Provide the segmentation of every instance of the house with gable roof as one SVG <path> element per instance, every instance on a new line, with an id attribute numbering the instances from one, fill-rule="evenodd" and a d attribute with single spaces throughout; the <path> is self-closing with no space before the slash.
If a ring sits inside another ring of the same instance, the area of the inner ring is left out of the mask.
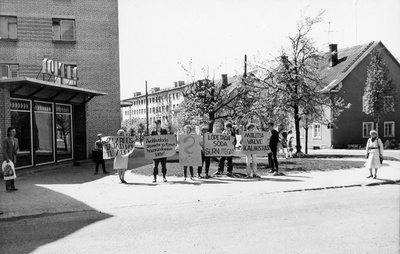
<path id="1" fill-rule="evenodd" d="M 331 124 L 313 123 L 308 134 L 308 149 L 329 148 L 340 148 L 359 147 L 365 145 L 369 136 L 370 130 L 377 129 L 372 116 L 366 114 L 364 110 L 364 103 L 363 96 L 367 78 L 367 68 L 371 60 L 371 52 L 375 50 L 379 51 L 382 55 L 389 69 L 391 77 L 397 89 L 397 98 L 400 99 L 400 64 L 384 45 L 381 41 L 374 41 L 369 43 L 341 49 L 338 49 L 337 44 L 333 44 L 329 45 L 329 51 L 324 56 L 324 60 L 321 64 L 321 71 L 327 85 L 320 91 L 330 97 L 337 96 L 343 99 L 345 104 L 350 103 L 351 107 L 343 111 L 333 126 Z M 379 124 L 378 133 L 384 144 L 394 143 L 398 145 L 400 141 L 400 103 L 396 104 L 395 113 L 381 115 L 381 120 Z M 303 149 L 305 144 L 305 133 L 302 129 L 302 143 Z M 328 115 L 332 114 L 327 110 Z"/>

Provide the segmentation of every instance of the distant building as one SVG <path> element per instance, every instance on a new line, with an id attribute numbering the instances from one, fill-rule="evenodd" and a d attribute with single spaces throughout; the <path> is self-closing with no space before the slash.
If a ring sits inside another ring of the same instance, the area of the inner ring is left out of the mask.
<path id="1" fill-rule="evenodd" d="M 390 71 L 390 75 L 397 87 L 397 97 L 400 98 L 400 64 L 380 41 L 379 41 L 347 48 L 338 49 L 336 44 L 330 45 L 330 52 L 326 53 L 322 66 L 322 75 L 326 77 L 326 84 L 329 84 L 321 91 L 328 96 L 337 96 L 343 99 L 345 103 L 351 103 L 351 107 L 343 111 L 332 129 L 330 125 L 319 123 L 313 123 L 308 135 L 308 148 L 347 148 L 350 146 L 358 147 L 364 145 L 369 137 L 369 131 L 376 128 L 372 116 L 366 115 L 364 111 L 363 97 L 367 76 L 367 67 L 370 63 L 372 50 L 377 50 L 382 54 Z M 400 127 L 400 103 L 396 104 L 395 113 L 389 114 L 382 114 L 379 126 L 379 136 L 384 143 L 389 140 L 396 140 L 397 144 L 399 143 Z M 305 134 L 303 129 L 301 134 L 303 149 L 305 144 L 304 141 Z"/>
<path id="2" fill-rule="evenodd" d="M 170 115 L 174 115 L 178 109 L 179 106 L 184 99 L 182 92 L 186 85 L 184 81 L 175 82 L 174 87 L 162 89 L 155 87 L 148 91 L 148 96 L 149 124 L 153 123 L 156 120 L 160 120 L 164 123 Z M 135 92 L 133 97 L 122 100 L 121 103 L 122 120 L 138 119 L 145 120 L 146 118 L 146 93 L 142 94 L 141 92 Z"/>
<path id="3" fill-rule="evenodd" d="M 120 104 L 118 22 L 118 1 L 110 0 L 62 1 L 35 0 L 37 1 L 15 0 L 13 1 L 0 1 L 0 137 L 1 141 L 6 137 L 8 126 L 16 127 L 20 146 L 20 153 L 17 159 L 17 168 L 32 167 L 69 160 L 81 160 L 89 158 L 98 133 L 114 135 L 120 127 Z M 0 142 L 0 152 L 2 149 L 2 142 Z"/>

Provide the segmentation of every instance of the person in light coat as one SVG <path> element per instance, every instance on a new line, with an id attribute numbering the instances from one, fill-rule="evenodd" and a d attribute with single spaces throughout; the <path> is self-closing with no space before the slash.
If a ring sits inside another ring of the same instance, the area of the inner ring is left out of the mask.
<path id="1" fill-rule="evenodd" d="M 371 130 L 370 132 L 370 136 L 371 136 L 368 140 L 366 146 L 366 156 L 367 160 L 365 165 L 369 169 L 370 175 L 366 178 L 377 178 L 377 174 L 378 170 L 382 165 L 383 157 L 383 145 L 382 141 L 378 138 L 378 134 L 376 130 Z M 375 171 L 373 176 L 373 167 Z"/>

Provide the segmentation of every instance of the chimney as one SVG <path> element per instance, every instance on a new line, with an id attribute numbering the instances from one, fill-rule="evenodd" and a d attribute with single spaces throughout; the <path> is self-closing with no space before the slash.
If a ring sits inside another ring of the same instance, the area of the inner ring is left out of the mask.
<path id="1" fill-rule="evenodd" d="M 329 44 L 329 51 L 330 55 L 329 62 L 329 66 L 332 67 L 338 64 L 338 55 L 337 44 Z"/>
<path id="2" fill-rule="evenodd" d="M 227 74 L 221 74 L 222 80 L 222 85 L 223 87 L 227 87 L 228 85 L 228 81 Z"/>

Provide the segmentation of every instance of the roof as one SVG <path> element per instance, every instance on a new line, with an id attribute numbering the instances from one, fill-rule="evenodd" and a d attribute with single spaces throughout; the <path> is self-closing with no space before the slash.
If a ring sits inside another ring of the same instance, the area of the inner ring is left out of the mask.
<path id="1" fill-rule="evenodd" d="M 330 53 L 326 52 L 323 56 L 322 64 L 320 66 L 324 80 L 328 85 L 320 91 L 324 93 L 328 93 L 344 80 L 359 63 L 381 42 L 376 42 L 372 41 L 372 42 L 347 48 L 339 49 L 338 52 L 338 62 L 335 66 L 331 67 L 329 65 Z"/>
<path id="2" fill-rule="evenodd" d="M 33 78 L 23 77 L 17 77 L 19 78 L 4 79 L 0 79 L 0 85 L 10 85 L 10 97 L 16 97 L 25 98 L 41 100 L 48 100 L 62 103 L 77 104 L 84 104 L 91 100 L 93 97 L 101 95 L 107 95 L 107 93 L 87 89 L 63 84 L 58 84 L 53 82 L 45 81 Z"/>

